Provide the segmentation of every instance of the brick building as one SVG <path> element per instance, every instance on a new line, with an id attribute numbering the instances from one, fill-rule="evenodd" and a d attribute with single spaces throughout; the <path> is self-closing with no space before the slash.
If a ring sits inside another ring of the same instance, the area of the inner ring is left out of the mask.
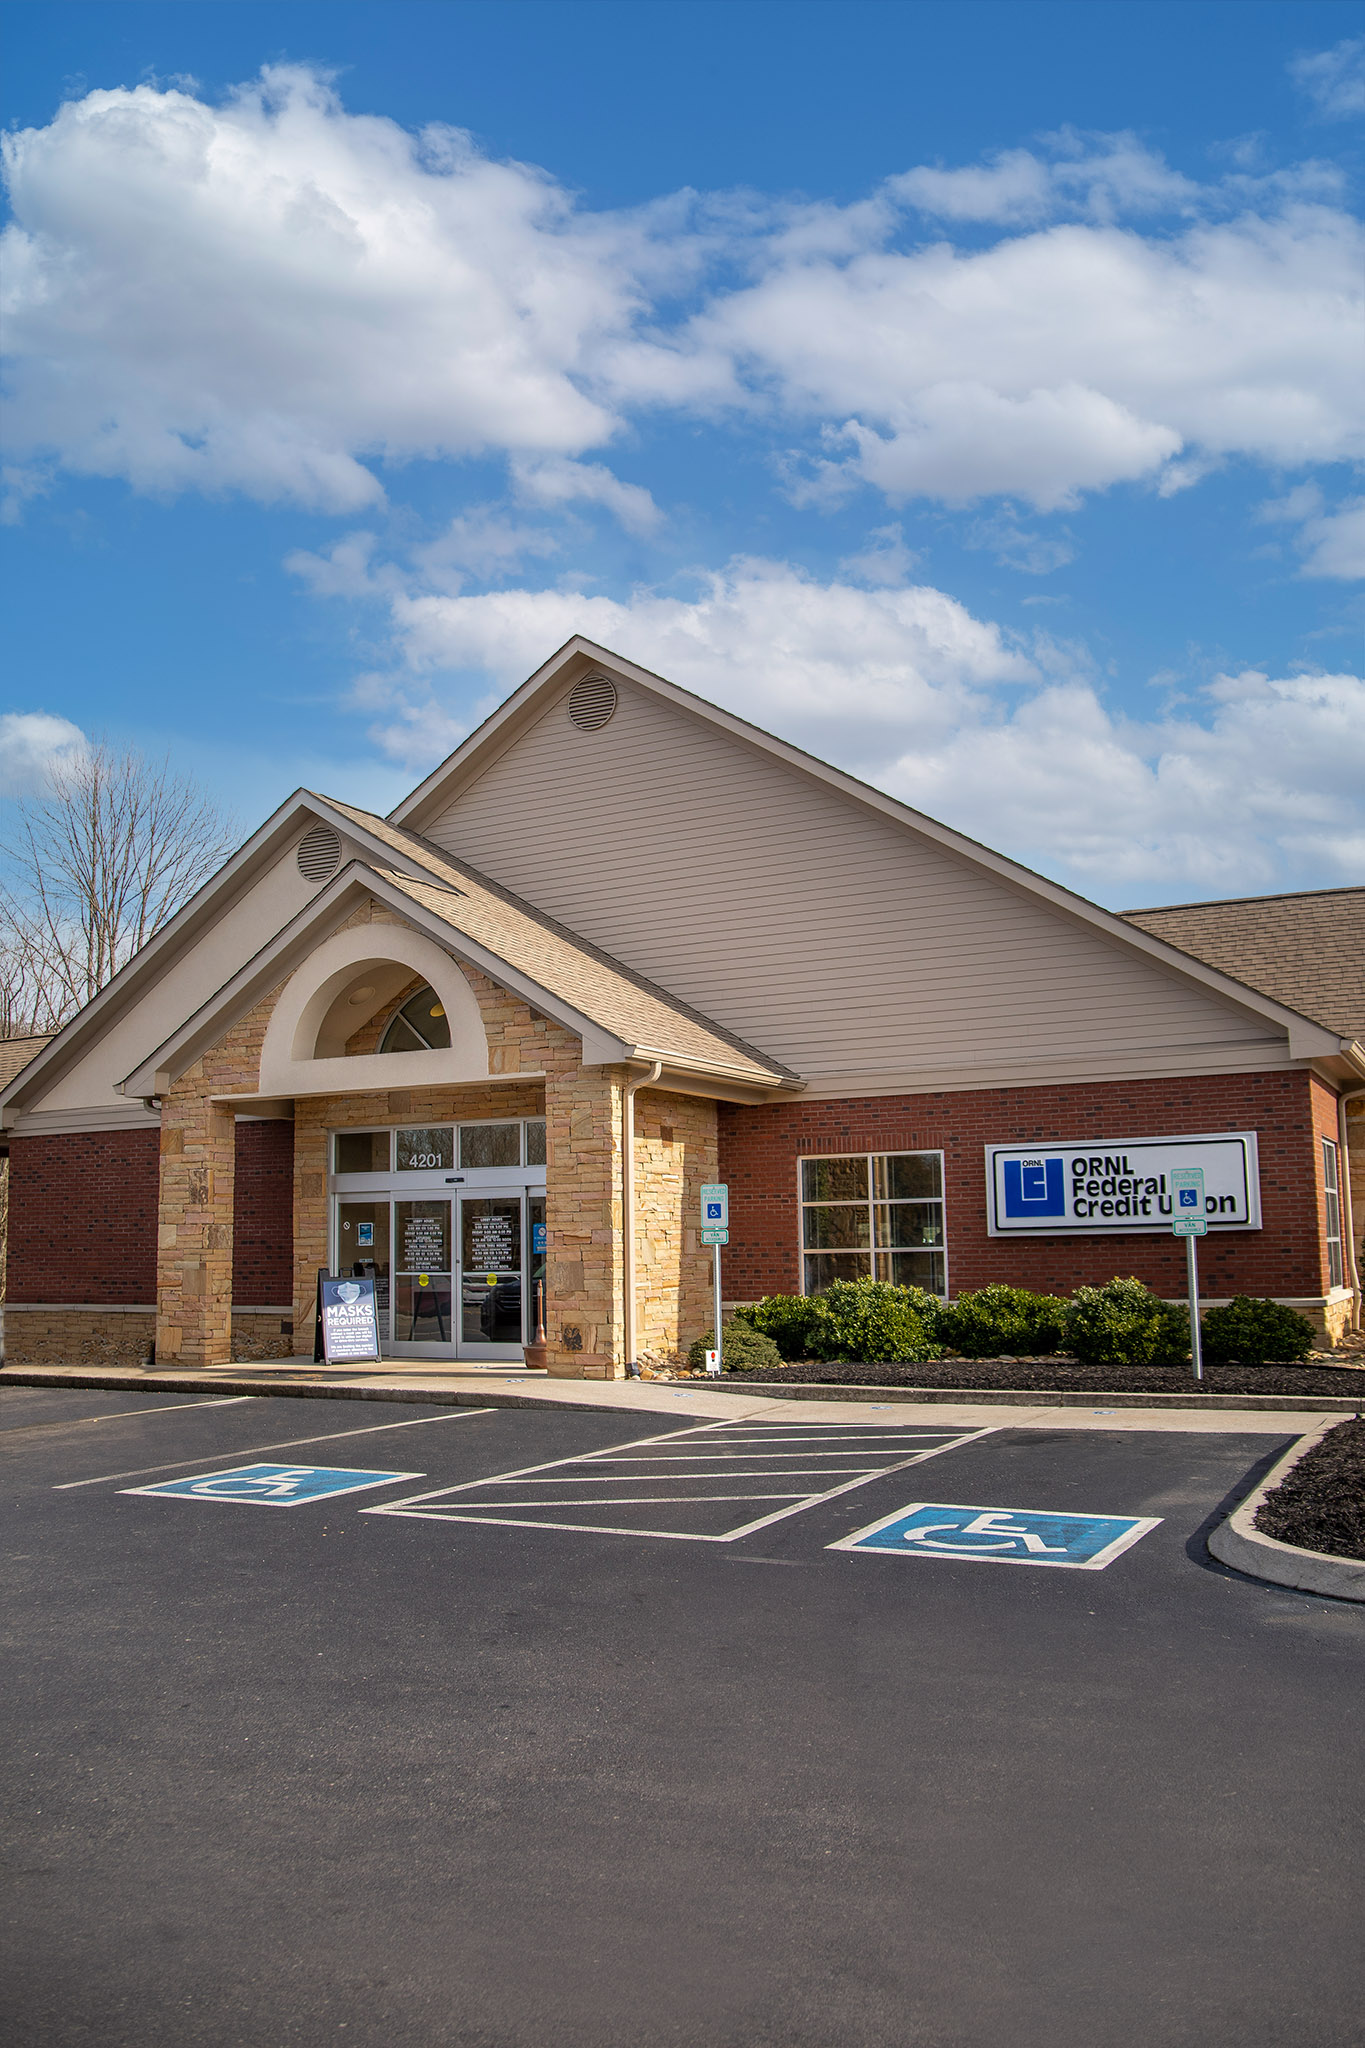
<path id="1" fill-rule="evenodd" d="M 808 1289 L 863 1272 L 957 1293 L 1000 1279 L 1057 1291 L 1131 1272 L 1172 1297 L 1183 1292 L 1184 1255 L 1170 1232 L 1168 1174 L 1179 1163 L 1204 1166 L 1208 1223 L 1201 1264 L 1209 1298 L 1255 1292 L 1295 1303 L 1335 1337 L 1358 1311 L 1359 1229 L 1365 1205 L 1365 888 L 1114 915 L 589 642 L 575 638 L 385 819 L 306 791 L 287 802 L 113 982 L 0 1090 L 11 1182 L 7 1348 L 11 1362 L 128 1358 L 197 1366 L 308 1349 L 318 1269 L 373 1275 L 389 1352 L 493 1365 L 519 1360 L 542 1312 L 551 1371 L 614 1377 L 636 1356 L 690 1341 L 709 1321 L 710 1255 L 698 1241 L 700 1187 L 721 1178 L 732 1190 L 726 1297 Z"/>

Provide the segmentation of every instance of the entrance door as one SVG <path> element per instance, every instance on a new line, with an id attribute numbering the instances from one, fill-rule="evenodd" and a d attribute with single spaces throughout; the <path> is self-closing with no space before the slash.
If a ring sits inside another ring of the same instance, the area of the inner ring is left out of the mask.
<path id="1" fill-rule="evenodd" d="M 520 1190 L 505 1194 L 464 1194 L 458 1200 L 459 1286 L 460 1318 L 457 1349 L 461 1358 L 490 1360 L 520 1359 L 524 1337 L 524 1196 Z"/>
<path id="2" fill-rule="evenodd" d="M 390 1201 L 386 1197 L 372 1200 L 342 1201 L 338 1203 L 337 1270 L 342 1276 L 372 1278 L 375 1284 L 376 1311 L 382 1350 L 388 1349 L 391 1266 Z"/>
<path id="3" fill-rule="evenodd" d="M 396 1353 L 419 1353 L 424 1356 L 454 1356 L 456 1348 L 452 1312 L 453 1292 L 451 1202 L 446 1199 L 416 1199 L 394 1201 L 394 1267 L 392 1347 Z"/>

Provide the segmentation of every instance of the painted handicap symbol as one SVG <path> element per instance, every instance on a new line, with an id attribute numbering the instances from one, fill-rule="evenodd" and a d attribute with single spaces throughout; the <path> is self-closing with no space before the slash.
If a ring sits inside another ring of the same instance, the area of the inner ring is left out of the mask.
<path id="1" fill-rule="evenodd" d="M 1094 1570 L 1102 1569 L 1159 1523 L 1160 1519 L 1079 1514 L 1059 1511 L 1016 1510 L 942 1503 L 918 1503 L 901 1509 L 828 1547 L 903 1556 L 920 1556 Z"/>
<path id="2" fill-rule="evenodd" d="M 130 1494 L 289 1507 L 425 1476 L 419 1473 L 265 1464 L 257 1464 L 220 1472 L 197 1475 L 124 1491 Z"/>

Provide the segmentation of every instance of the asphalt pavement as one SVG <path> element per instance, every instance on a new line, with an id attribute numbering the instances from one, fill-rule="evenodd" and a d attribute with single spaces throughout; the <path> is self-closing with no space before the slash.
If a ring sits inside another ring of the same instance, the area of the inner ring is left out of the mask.
<path id="1" fill-rule="evenodd" d="M 1359 2048 L 1365 1981 L 1360 1934 L 1365 1611 L 1243 1579 L 1208 1558 L 1203 1534 L 1289 1441 L 1271 1434 L 965 1426 L 880 1413 L 766 1420 L 598 1412 L 1 1389 L 8 1931 L 3 1999 L 9 2048 L 817 2048 Z M 1130 1534 L 1103 1569 L 1076 1569 L 1064 1535 L 1074 1516 L 1114 1517 Z M 919 1502 L 935 1508 L 871 1549 L 829 1548 Z"/>

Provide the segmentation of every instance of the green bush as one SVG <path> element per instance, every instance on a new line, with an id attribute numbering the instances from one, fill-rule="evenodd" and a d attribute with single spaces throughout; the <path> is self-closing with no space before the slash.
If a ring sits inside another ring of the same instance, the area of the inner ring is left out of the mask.
<path id="1" fill-rule="evenodd" d="M 923 1322 L 910 1301 L 910 1290 L 870 1279 L 834 1282 L 815 1300 L 819 1313 L 808 1334 L 812 1355 L 821 1359 L 871 1363 L 894 1362 L 921 1362 L 931 1355 L 931 1347 Z"/>
<path id="2" fill-rule="evenodd" d="M 1135 1278 L 1115 1278 L 1101 1288 L 1083 1286 L 1075 1291 L 1066 1313 L 1066 1342 L 1081 1364 L 1089 1366 L 1171 1365 L 1186 1362 L 1190 1354 L 1189 1318 L 1186 1307 L 1161 1300 Z"/>
<path id="3" fill-rule="evenodd" d="M 723 1325 L 723 1369 L 739 1371 L 772 1370 L 781 1364 L 781 1356 L 775 1343 L 768 1337 L 737 1317 L 732 1317 Z M 705 1367 L 705 1351 L 714 1348 L 714 1333 L 709 1329 L 689 1348 L 688 1363 L 695 1371 L 702 1371 Z"/>
<path id="4" fill-rule="evenodd" d="M 959 1296 L 955 1302 L 939 1305 L 938 1332 L 947 1346 L 970 1358 L 996 1357 L 1002 1354 L 1031 1355 L 1054 1352 L 1065 1343 L 1068 1303 L 1062 1298 L 1003 1285 L 993 1285 Z"/>
<path id="5" fill-rule="evenodd" d="M 801 1361 L 811 1356 L 810 1337 L 813 1326 L 820 1316 L 818 1298 L 789 1295 L 771 1295 L 757 1302 L 739 1307 L 734 1312 L 735 1319 L 771 1339 L 784 1360 Z"/>
<path id="6" fill-rule="evenodd" d="M 1305 1359 L 1317 1335 L 1311 1322 L 1295 1311 L 1270 1299 L 1237 1296 L 1224 1306 L 1211 1308 L 1201 1321 L 1204 1360 L 1211 1364 L 1238 1363 L 1245 1365 L 1298 1362 Z"/>

